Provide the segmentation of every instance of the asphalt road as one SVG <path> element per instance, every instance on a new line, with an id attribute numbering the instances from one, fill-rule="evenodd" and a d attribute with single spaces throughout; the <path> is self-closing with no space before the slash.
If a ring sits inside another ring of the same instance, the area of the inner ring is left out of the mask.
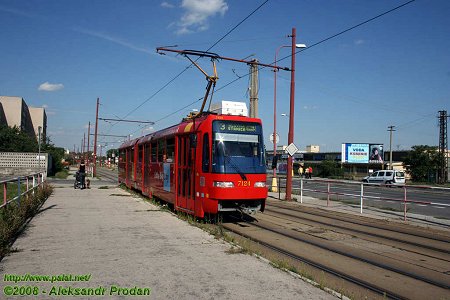
<path id="1" fill-rule="evenodd" d="M 417 214 L 439 218 L 450 219 L 450 189 L 445 189 L 419 188 L 412 186 L 406 186 L 407 212 Z M 371 185 L 364 185 L 364 197 L 363 204 L 367 206 L 402 212 L 404 211 L 404 202 L 405 192 L 403 187 Z M 353 182 L 344 181 L 330 183 L 330 200 L 336 200 L 359 205 L 360 201 L 361 186 L 360 182 Z M 328 187 L 326 182 L 320 182 L 321 179 L 317 178 L 311 180 L 304 180 L 304 195 L 316 198 L 327 199 L 327 191 Z M 90 182 L 94 185 L 117 183 L 117 170 L 113 171 L 108 169 L 99 167 L 97 170 L 100 180 Z M 300 179 L 294 176 L 293 183 L 293 192 L 300 195 Z M 284 177 L 280 177 L 281 182 L 278 184 L 283 190 L 286 184 Z M 267 183 L 270 187 L 272 183 L 272 177 L 268 176 Z"/>
<path id="2" fill-rule="evenodd" d="M 407 212 L 440 218 L 450 219 L 450 189 L 419 188 L 412 186 L 406 186 Z M 405 188 L 401 187 L 393 186 L 364 185 L 364 196 L 363 205 L 370 206 L 395 211 L 404 211 Z M 337 183 L 333 181 L 330 185 L 330 200 L 337 200 L 349 203 L 360 204 L 361 184 L 358 182 L 351 183 L 347 182 Z M 327 199 L 328 183 L 318 181 L 322 179 L 315 179 L 311 180 L 303 180 L 303 186 L 304 190 L 303 195 L 322 199 Z M 300 179 L 297 177 L 293 179 L 293 193 L 300 194 Z M 281 178 L 278 185 L 283 189 L 286 185 L 285 178 Z M 268 184 L 271 185 L 272 179 L 271 176 L 268 180 Z"/>

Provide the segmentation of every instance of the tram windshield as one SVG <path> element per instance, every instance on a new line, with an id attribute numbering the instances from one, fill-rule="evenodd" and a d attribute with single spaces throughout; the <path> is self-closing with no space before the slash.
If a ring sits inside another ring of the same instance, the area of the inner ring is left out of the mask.
<path id="1" fill-rule="evenodd" d="M 260 174 L 266 172 L 265 165 L 264 148 L 262 136 L 262 129 L 260 124 L 253 123 L 222 121 L 215 121 L 213 124 L 213 150 L 212 169 L 213 173 L 234 174 L 239 174 L 244 177 L 247 174 Z"/>

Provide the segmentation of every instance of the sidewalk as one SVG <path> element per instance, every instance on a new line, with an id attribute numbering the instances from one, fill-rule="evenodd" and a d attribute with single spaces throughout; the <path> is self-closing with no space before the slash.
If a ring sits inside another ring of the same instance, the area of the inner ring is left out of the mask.
<path id="1" fill-rule="evenodd" d="M 115 187 L 101 187 L 95 185 L 85 190 L 73 189 L 73 183 L 57 181 L 52 195 L 13 246 L 17 251 L 6 257 L 0 263 L 2 297 L 6 286 L 32 286 L 39 299 L 58 298 L 68 293 L 67 298 L 74 294 L 75 288 L 82 288 L 77 292 L 87 292 L 89 288 L 103 294 L 102 299 L 122 298 L 114 287 L 123 288 L 121 293 L 145 292 L 151 289 L 150 296 L 137 297 L 144 299 L 335 299 L 331 295 L 282 271 L 255 257 L 243 254 L 227 254 L 230 245 L 179 219 L 171 213 L 162 211 L 158 208 Z M 87 281 L 69 282 L 5 282 L 5 274 L 30 275 L 48 275 L 55 278 L 62 274 L 83 275 Z M 100 297 L 96 296 L 77 296 L 82 299 Z M 116 291 L 110 296 L 112 290 Z"/>
<path id="2" fill-rule="evenodd" d="M 292 202 L 302 205 L 346 213 L 381 219 L 393 220 L 395 221 L 404 223 L 404 212 L 389 211 L 373 207 L 363 206 L 363 214 L 360 213 L 360 206 L 355 204 L 350 204 L 338 201 L 329 200 L 329 206 L 327 206 L 327 201 L 307 196 L 303 196 L 303 204 L 300 203 L 300 195 L 292 194 L 292 198 L 297 199 Z M 422 226 L 432 226 L 444 229 L 449 229 L 450 225 L 450 220 L 446 219 L 435 218 L 430 216 L 415 214 L 407 212 L 407 219 L 406 223 Z M 279 200 L 279 192 L 269 192 L 268 198 L 276 201 L 284 201 L 285 197 L 285 193 L 280 193 L 281 196 Z"/>

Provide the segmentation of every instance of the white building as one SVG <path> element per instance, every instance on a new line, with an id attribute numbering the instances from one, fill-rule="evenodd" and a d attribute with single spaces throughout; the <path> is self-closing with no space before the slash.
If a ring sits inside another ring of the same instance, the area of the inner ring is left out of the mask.
<path id="1" fill-rule="evenodd" d="M 41 135 L 44 142 L 46 138 L 47 118 L 44 108 L 40 108 L 28 107 L 25 101 L 22 97 L 10 96 L 0 96 L 0 124 L 5 124 L 11 127 L 17 126 L 22 131 L 28 133 L 32 137 L 38 137 L 38 127 L 42 127 Z"/>

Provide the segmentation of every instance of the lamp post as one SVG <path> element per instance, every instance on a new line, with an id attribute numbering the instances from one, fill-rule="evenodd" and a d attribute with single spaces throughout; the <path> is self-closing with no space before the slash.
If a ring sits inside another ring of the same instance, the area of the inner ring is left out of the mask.
<path id="1" fill-rule="evenodd" d="M 291 58 L 291 73 L 290 96 L 290 101 L 289 122 L 288 145 L 293 144 L 294 136 L 294 115 L 295 85 L 295 58 L 297 45 L 296 42 L 296 28 L 292 28 L 292 33 L 290 36 L 292 40 L 291 49 L 292 53 Z M 290 201 L 291 199 L 292 188 L 292 184 L 293 158 L 289 154 L 288 159 L 287 172 L 286 195 L 285 200 Z M 305 48 L 307 45 L 301 44 L 300 48 Z"/>
<path id="2" fill-rule="evenodd" d="M 38 167 L 40 173 L 41 170 L 41 133 L 42 127 L 40 126 L 38 126 Z"/>
<path id="3" fill-rule="evenodd" d="M 277 115 L 276 111 L 277 89 L 277 75 L 278 69 L 274 69 L 274 119 L 273 140 L 273 145 L 274 143 L 273 152 L 273 158 L 274 160 L 277 154 L 276 150 L 277 148 L 277 142 L 276 138 L 277 136 L 276 125 L 277 121 L 276 116 Z M 273 170 L 272 191 L 273 192 L 277 192 L 276 170 L 276 165 Z M 277 60 L 278 54 L 281 48 L 284 48 L 291 47 L 291 45 L 282 45 L 277 48 L 275 54 L 275 59 L 274 63 L 276 67 L 277 64 Z M 295 44 L 295 48 L 304 48 L 307 47 L 303 44 Z M 286 114 L 282 114 L 282 116 L 286 116 Z M 293 68 L 292 71 L 294 70 Z"/>

